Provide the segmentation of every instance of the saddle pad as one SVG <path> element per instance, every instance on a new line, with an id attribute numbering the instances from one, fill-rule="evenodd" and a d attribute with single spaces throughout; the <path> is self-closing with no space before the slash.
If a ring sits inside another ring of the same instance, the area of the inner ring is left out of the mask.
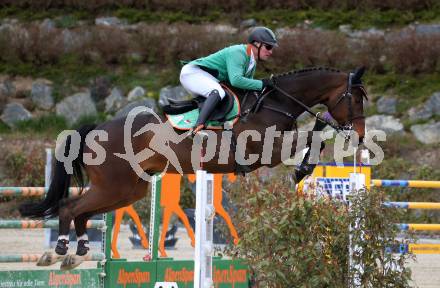
<path id="1" fill-rule="evenodd" d="M 190 111 L 180 114 L 174 115 L 170 115 L 166 114 L 167 119 L 174 128 L 180 130 L 189 130 L 193 128 L 198 118 L 199 114 L 199 109 L 197 108 Z M 231 127 L 238 121 L 238 117 L 236 117 L 240 112 L 240 104 L 238 99 L 235 94 L 233 94 L 234 98 L 234 103 L 233 107 L 230 112 L 226 115 L 225 119 L 232 119 L 225 122 L 213 121 L 208 121 L 206 125 L 206 129 L 223 129 L 224 122 L 229 124 L 227 125 Z"/>

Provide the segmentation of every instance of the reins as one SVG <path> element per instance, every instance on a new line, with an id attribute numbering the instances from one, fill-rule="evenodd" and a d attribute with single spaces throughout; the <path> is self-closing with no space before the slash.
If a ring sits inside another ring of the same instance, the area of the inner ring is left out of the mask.
<path id="1" fill-rule="evenodd" d="M 365 116 L 361 115 L 353 117 L 352 101 L 351 100 L 353 87 L 360 87 L 363 91 L 364 97 L 366 97 L 364 88 L 362 84 L 352 84 L 354 73 L 349 73 L 346 90 L 339 98 L 337 102 L 333 107 L 328 109 L 329 112 L 333 111 L 345 98 L 348 102 L 349 115 L 348 124 L 341 125 L 321 116 L 321 112 L 314 113 L 311 108 L 295 97 L 284 90 L 274 83 L 273 89 L 269 90 L 265 89 L 258 95 L 256 97 L 255 101 L 250 108 L 243 110 L 239 117 L 245 121 L 250 113 L 254 113 L 258 112 L 260 108 L 263 108 L 279 113 L 296 121 L 297 116 L 293 115 L 293 114 L 282 109 L 265 104 L 263 104 L 263 100 L 271 94 L 275 90 L 300 106 L 308 113 L 320 121 L 330 126 L 338 132 L 344 132 L 353 128 L 351 122 L 356 119 L 365 118 Z M 247 99 L 247 94 L 244 98 L 242 105 L 243 105 Z M 346 137 L 350 137 L 347 134 Z"/>

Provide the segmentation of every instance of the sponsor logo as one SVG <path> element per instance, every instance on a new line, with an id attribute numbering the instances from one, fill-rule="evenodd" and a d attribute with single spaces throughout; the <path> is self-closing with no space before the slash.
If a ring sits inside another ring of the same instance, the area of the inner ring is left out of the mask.
<path id="1" fill-rule="evenodd" d="M 150 283 L 151 279 L 150 272 L 146 271 L 141 271 L 137 268 L 133 271 L 127 271 L 123 268 L 119 270 L 118 275 L 117 284 L 119 284 L 125 287 L 129 284 L 137 284 L 139 288 L 140 286 L 141 288 L 141 284 Z"/>
<path id="2" fill-rule="evenodd" d="M 66 286 L 70 287 L 81 284 L 81 275 L 79 274 L 74 274 L 68 273 L 58 274 L 54 272 L 50 272 L 48 285 L 57 287 L 62 286 Z"/>

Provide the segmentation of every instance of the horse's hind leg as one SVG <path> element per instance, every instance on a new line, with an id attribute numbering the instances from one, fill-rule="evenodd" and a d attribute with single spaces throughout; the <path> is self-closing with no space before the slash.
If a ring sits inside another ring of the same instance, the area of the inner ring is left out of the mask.
<path id="1" fill-rule="evenodd" d="M 89 241 L 86 229 L 87 229 L 87 222 L 90 218 L 93 215 L 90 213 L 84 213 L 74 218 L 75 229 L 77 238 L 77 246 L 76 255 L 83 256 L 87 254 L 89 250 Z"/>
<path id="2" fill-rule="evenodd" d="M 147 194 L 148 182 L 140 181 L 136 184 L 132 186 L 135 188 L 129 189 L 124 189 L 120 187 L 121 191 L 111 191 L 96 187 L 97 186 L 91 187 L 89 191 L 83 195 L 81 199 L 77 201 L 70 207 L 70 211 L 72 211 L 76 226 L 77 235 L 80 236 L 85 235 L 87 220 L 93 215 L 111 211 L 129 205 L 143 197 Z M 84 240 L 84 247 L 78 247 L 76 255 L 68 255 L 63 261 L 60 268 L 63 270 L 73 269 L 83 262 L 88 251 L 88 248 Z M 106 198 L 104 193 L 112 193 L 113 197 L 111 202 L 105 200 L 110 200 L 108 196 Z"/>
<path id="3" fill-rule="evenodd" d="M 61 204 L 59 210 L 59 234 L 56 247 L 55 249 L 55 253 L 51 252 L 47 252 L 43 254 L 37 262 L 37 266 L 48 266 L 53 264 L 64 259 L 67 254 L 69 241 L 70 225 L 75 216 L 71 212 L 70 207 L 83 196 L 78 196 L 66 199 L 65 199 L 64 203 Z"/>

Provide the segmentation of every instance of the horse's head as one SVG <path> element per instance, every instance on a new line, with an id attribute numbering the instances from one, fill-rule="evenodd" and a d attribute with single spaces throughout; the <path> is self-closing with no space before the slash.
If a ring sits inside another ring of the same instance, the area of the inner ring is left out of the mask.
<path id="1" fill-rule="evenodd" d="M 362 67 L 357 69 L 352 73 L 344 74 L 341 79 L 341 84 L 329 94 L 326 104 L 331 115 L 339 124 L 340 128 L 349 130 L 353 129 L 359 134 L 359 142 L 362 143 L 365 135 L 365 118 L 363 108 L 363 101 L 364 99 L 368 100 L 366 91 L 362 83 L 361 78 L 366 68 Z"/>

